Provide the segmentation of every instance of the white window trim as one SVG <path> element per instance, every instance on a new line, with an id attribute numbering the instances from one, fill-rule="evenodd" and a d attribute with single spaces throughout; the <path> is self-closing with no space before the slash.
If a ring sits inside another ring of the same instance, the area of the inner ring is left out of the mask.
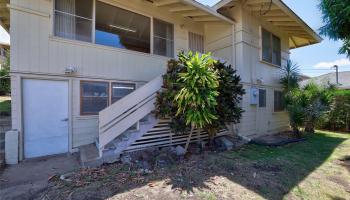
<path id="1" fill-rule="evenodd" d="M 96 20 L 96 1 L 100 1 L 100 2 L 108 4 L 115 7 L 119 8 L 150 18 L 150 53 L 147 53 L 135 51 L 127 49 L 122 49 L 126 51 L 144 54 L 153 55 L 168 58 L 174 58 L 172 57 L 164 56 L 162 55 L 154 54 L 154 29 L 153 31 L 154 25 L 154 17 L 148 14 L 130 8 L 123 5 L 117 4 L 119 5 L 115 5 L 110 2 L 103 0 L 93 0 L 92 17 L 91 21 L 92 21 L 92 34 L 91 42 L 81 41 L 67 38 L 63 38 L 58 36 L 55 36 L 55 11 L 56 13 L 55 4 L 55 0 L 53 0 L 52 3 L 52 8 L 51 13 L 52 11 L 51 26 L 51 32 L 52 38 L 58 38 L 66 40 L 81 42 L 90 44 L 99 45 L 101 44 L 95 44 Z M 173 47 L 174 57 L 176 53 L 175 49 L 175 24 L 161 18 L 155 18 L 161 20 L 173 25 L 174 36 L 173 43 L 174 43 Z M 117 49 L 121 49 L 121 48 L 114 47 L 110 47 L 110 48 Z M 109 47 L 110 46 L 102 45 L 103 46 Z M 75 17 L 79 17 L 81 16 L 77 16 Z"/>

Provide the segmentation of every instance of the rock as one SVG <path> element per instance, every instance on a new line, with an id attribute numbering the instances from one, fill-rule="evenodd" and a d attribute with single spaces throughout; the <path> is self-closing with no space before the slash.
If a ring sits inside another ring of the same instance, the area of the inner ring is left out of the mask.
<path id="1" fill-rule="evenodd" d="M 185 150 L 182 146 L 178 145 L 175 149 L 176 151 L 176 155 L 179 156 L 185 155 L 186 151 Z"/>
<path id="2" fill-rule="evenodd" d="M 188 152 L 189 152 L 196 155 L 201 154 L 202 150 L 199 143 L 198 145 L 196 144 L 194 145 L 190 145 L 190 146 L 188 150 Z"/>
<path id="3" fill-rule="evenodd" d="M 121 158 L 121 162 L 124 164 L 129 164 L 129 165 L 133 163 L 131 162 L 132 160 L 130 156 L 131 155 L 126 154 L 124 155 L 122 155 Z"/>
<path id="4" fill-rule="evenodd" d="M 217 150 L 222 151 L 229 150 L 233 149 L 234 144 L 227 138 L 225 137 L 227 136 L 223 136 L 215 138 L 214 142 L 217 149 Z"/>
<path id="5" fill-rule="evenodd" d="M 152 168 L 150 164 L 146 161 L 142 161 L 142 168 L 145 170 L 150 170 Z"/>

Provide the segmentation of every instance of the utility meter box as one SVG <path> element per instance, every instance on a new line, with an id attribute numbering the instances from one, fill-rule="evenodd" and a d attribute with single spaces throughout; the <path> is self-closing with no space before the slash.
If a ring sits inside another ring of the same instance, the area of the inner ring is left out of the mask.
<path id="1" fill-rule="evenodd" d="M 255 87 L 251 87 L 250 92 L 250 104 L 253 105 L 257 105 L 258 103 L 258 89 Z"/>

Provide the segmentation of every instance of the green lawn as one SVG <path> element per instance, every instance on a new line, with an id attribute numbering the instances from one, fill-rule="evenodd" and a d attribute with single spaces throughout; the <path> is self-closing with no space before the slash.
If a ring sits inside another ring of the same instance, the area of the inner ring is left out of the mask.
<path id="1" fill-rule="evenodd" d="M 0 113 L 9 114 L 10 114 L 11 110 L 11 101 L 9 97 L 4 97 L 0 96 Z"/>
<path id="2" fill-rule="evenodd" d="M 195 156 L 166 168 L 155 168 L 151 174 L 145 175 L 139 173 L 137 169 L 120 164 L 107 165 L 95 170 L 86 170 L 78 171 L 72 182 L 68 183 L 60 181 L 54 181 L 52 186 L 42 194 L 49 198 L 62 199 L 70 198 L 75 199 L 104 198 L 119 199 L 202 199 L 212 200 L 219 199 L 312 199 L 318 200 L 329 199 L 350 200 L 350 134 L 343 134 L 327 132 L 319 132 L 316 134 L 308 135 L 306 141 L 292 144 L 277 148 L 253 145 L 247 145 L 241 149 L 221 153 L 209 152 Z"/>

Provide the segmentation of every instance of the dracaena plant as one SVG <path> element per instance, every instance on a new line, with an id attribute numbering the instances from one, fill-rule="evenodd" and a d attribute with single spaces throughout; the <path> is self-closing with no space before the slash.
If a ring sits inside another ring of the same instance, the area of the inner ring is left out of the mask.
<path id="1" fill-rule="evenodd" d="M 191 125 L 192 127 L 201 128 L 217 119 L 215 112 L 215 108 L 217 104 L 216 98 L 218 95 L 218 89 L 219 85 L 217 73 L 213 66 L 214 60 L 210 56 L 210 54 L 204 54 L 200 55 L 197 53 L 188 52 L 190 53 L 179 56 L 180 61 L 184 64 L 185 70 L 179 73 L 176 82 L 183 86 L 176 95 L 174 101 L 177 107 L 176 116 L 184 115 L 186 125 Z"/>

